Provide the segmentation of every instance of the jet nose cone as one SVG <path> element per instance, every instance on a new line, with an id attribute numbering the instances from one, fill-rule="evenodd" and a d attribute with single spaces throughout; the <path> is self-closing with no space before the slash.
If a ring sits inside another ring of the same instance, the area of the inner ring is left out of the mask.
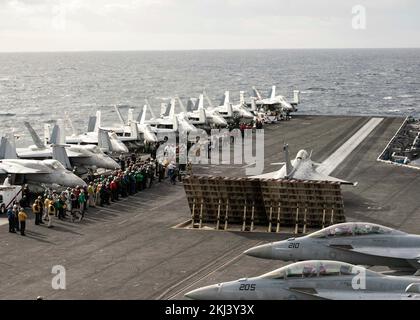
<path id="1" fill-rule="evenodd" d="M 158 142 L 158 139 L 156 135 L 152 132 L 146 132 L 144 135 L 145 140 L 148 142 L 154 143 Z"/>
<path id="2" fill-rule="evenodd" d="M 213 285 L 211 286 L 210 286 L 194 290 L 186 294 L 185 295 L 186 298 L 194 300 L 217 300 L 218 296 L 219 289 L 219 285 Z"/>
<path id="3" fill-rule="evenodd" d="M 112 158 L 108 158 L 106 162 L 106 166 L 104 166 L 104 169 L 108 169 L 113 170 L 119 169 L 121 168 L 119 164 L 114 160 Z"/>
<path id="4" fill-rule="evenodd" d="M 249 256 L 264 259 L 272 259 L 273 257 L 273 252 L 272 245 L 270 244 L 266 244 L 264 245 L 258 246 L 250 249 L 244 252 L 244 254 Z"/>

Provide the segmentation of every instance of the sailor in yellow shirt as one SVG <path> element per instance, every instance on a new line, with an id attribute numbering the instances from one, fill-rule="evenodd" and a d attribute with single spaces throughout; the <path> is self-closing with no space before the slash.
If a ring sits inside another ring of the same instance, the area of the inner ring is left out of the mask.
<path id="1" fill-rule="evenodd" d="M 44 214 L 43 219 L 46 221 L 48 221 L 49 215 L 48 216 L 50 201 L 52 201 L 48 198 L 50 197 L 46 197 L 44 201 Z"/>
<path id="2" fill-rule="evenodd" d="M 26 219 L 27 221 L 28 217 L 23 208 L 21 208 L 18 214 L 18 218 L 20 225 L 20 231 L 22 236 L 25 236 L 26 223 Z"/>
<path id="3" fill-rule="evenodd" d="M 52 228 L 53 227 L 52 223 L 56 213 L 55 204 L 53 200 L 52 200 L 49 202 L 48 211 L 49 218 L 48 223 L 48 228 Z"/>
<path id="4" fill-rule="evenodd" d="M 43 224 L 42 219 L 42 205 L 43 205 L 42 201 L 42 197 L 38 197 L 35 201 L 32 207 L 32 211 L 35 216 L 35 225 L 38 225 Z"/>

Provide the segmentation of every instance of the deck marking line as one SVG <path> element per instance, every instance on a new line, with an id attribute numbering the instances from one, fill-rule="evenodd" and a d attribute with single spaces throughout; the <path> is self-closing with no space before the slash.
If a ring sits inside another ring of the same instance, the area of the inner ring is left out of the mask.
<path id="1" fill-rule="evenodd" d="M 339 148 L 317 168 L 319 172 L 326 175 L 330 175 L 350 154 L 369 136 L 372 132 L 385 118 L 373 118 L 369 121 L 357 132 Z"/>

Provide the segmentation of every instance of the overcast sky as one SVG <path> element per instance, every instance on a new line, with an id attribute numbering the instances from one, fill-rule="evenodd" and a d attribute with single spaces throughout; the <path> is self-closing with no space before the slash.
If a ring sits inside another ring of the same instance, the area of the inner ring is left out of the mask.
<path id="1" fill-rule="evenodd" d="M 0 51 L 64 51 L 99 50 L 233 49 L 250 48 L 334 48 L 365 47 L 420 47 L 420 0 L 414 0 L 219 0 L 0 0 Z M 366 29 L 355 30 L 352 26 L 352 7 L 360 4 L 366 8 Z"/>

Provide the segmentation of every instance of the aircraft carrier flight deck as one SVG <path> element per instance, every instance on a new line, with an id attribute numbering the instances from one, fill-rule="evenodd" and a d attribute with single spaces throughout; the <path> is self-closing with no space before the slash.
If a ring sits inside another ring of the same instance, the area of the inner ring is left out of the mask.
<path id="1" fill-rule="evenodd" d="M 34 229 L 30 221 L 26 238 L 9 236 L 6 225 L 0 226 L 0 253 L 2 257 L 0 264 L 1 299 L 35 299 L 39 296 L 49 299 L 183 299 L 186 292 L 208 285 L 240 278 L 257 276 L 281 267 L 285 262 L 255 259 L 241 254 L 246 250 L 261 243 L 288 238 L 288 234 L 184 230 L 173 227 L 188 220 L 191 215 L 183 186 L 179 183 L 175 186 L 165 181 L 140 194 L 123 200 L 113 206 L 89 210 L 85 219 L 81 223 L 57 222 L 55 229 L 40 228 Z M 355 186 L 342 186 L 345 210 L 347 220 L 373 222 L 412 233 L 420 233 L 420 208 L 417 203 L 420 192 L 420 170 L 378 162 L 378 158 L 406 119 L 386 117 L 376 123 L 369 135 L 355 140 L 354 150 L 341 160 L 340 165 L 331 173 L 335 177 L 359 183 Z M 312 159 L 317 162 L 323 162 L 359 132 L 374 117 L 352 116 L 320 116 L 298 115 L 291 120 L 265 127 L 265 172 L 274 171 L 272 163 L 283 161 L 282 147 L 285 141 L 289 144 L 291 155 L 295 155 L 300 149 L 313 150 Z M 225 176 L 244 177 L 244 168 L 240 166 L 194 166 L 194 172 Z M 65 265 L 68 285 L 66 290 L 57 291 L 51 290 L 51 268 L 56 265 Z"/>

